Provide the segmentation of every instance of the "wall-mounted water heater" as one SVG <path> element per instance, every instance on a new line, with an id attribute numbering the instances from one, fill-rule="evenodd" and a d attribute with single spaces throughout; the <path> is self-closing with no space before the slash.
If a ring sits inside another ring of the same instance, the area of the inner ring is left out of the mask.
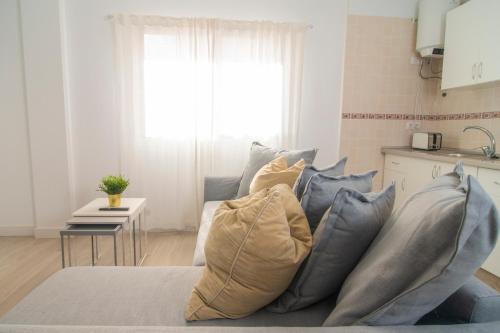
<path id="1" fill-rule="evenodd" d="M 422 57 L 434 57 L 439 58 L 443 56 L 444 52 L 445 25 L 446 13 L 450 10 L 460 5 L 461 1 L 459 0 L 420 0 L 418 14 L 417 37 L 416 49 Z"/>

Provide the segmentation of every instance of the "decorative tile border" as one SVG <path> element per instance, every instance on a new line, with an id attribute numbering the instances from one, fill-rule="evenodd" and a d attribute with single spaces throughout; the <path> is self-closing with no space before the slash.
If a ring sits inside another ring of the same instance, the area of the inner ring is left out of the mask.
<path id="1" fill-rule="evenodd" d="M 367 113 L 342 113 L 342 119 L 369 120 L 426 120 L 431 121 L 454 120 L 466 120 L 489 119 L 500 118 L 500 111 L 493 112 L 471 113 L 452 114 L 440 115 L 424 115 L 404 114 L 389 114 Z"/>

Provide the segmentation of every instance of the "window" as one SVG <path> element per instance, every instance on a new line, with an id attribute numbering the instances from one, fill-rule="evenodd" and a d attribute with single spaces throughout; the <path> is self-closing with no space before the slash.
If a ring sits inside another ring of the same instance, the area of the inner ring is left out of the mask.
<path id="1" fill-rule="evenodd" d="M 190 138 L 194 135 L 211 137 L 234 138 L 248 137 L 257 138 L 275 137 L 281 133 L 283 102 L 283 66 L 279 63 L 263 62 L 242 57 L 242 59 L 233 56 L 219 57 L 216 61 L 207 56 L 194 59 L 182 49 L 183 45 L 174 36 L 157 34 L 145 34 L 144 39 L 144 75 L 145 137 L 150 138 L 164 138 L 172 140 L 180 140 Z M 232 55 L 239 52 L 232 50 L 226 51 Z M 238 44 L 231 40 L 230 45 Z"/>

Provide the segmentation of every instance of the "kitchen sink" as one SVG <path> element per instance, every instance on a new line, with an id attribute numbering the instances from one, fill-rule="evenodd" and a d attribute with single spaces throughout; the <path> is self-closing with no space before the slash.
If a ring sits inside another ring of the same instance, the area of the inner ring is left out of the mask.
<path id="1" fill-rule="evenodd" d="M 436 151 L 428 152 L 432 154 L 444 156 L 456 158 L 464 158 L 480 160 L 489 160 L 483 154 L 477 151 L 471 150 L 448 149 L 445 149 L 447 148 Z"/>

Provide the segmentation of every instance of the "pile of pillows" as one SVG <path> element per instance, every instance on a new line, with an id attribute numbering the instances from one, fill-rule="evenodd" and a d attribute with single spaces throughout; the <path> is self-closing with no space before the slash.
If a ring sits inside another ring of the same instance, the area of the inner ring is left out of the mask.
<path id="1" fill-rule="evenodd" d="M 330 297 L 336 297 L 337 304 L 325 322 L 324 326 L 413 324 L 440 304 L 463 285 L 482 264 L 494 247 L 499 227 L 499 217 L 493 202 L 473 177 L 464 176 L 462 166 L 458 164 L 455 172 L 443 176 L 413 196 L 394 213 L 395 187 L 391 185 L 378 193 L 372 193 L 372 181 L 376 171 L 355 175 L 343 175 L 346 159 L 322 170 L 312 166 L 317 150 L 293 151 L 277 150 L 253 143 L 249 161 L 242 177 L 237 199 L 223 202 L 216 212 L 205 244 L 206 266 L 199 282 L 195 285 L 185 312 L 186 321 L 220 318 L 239 318 L 247 316 L 264 307 L 269 311 L 283 313 L 302 309 Z"/>

